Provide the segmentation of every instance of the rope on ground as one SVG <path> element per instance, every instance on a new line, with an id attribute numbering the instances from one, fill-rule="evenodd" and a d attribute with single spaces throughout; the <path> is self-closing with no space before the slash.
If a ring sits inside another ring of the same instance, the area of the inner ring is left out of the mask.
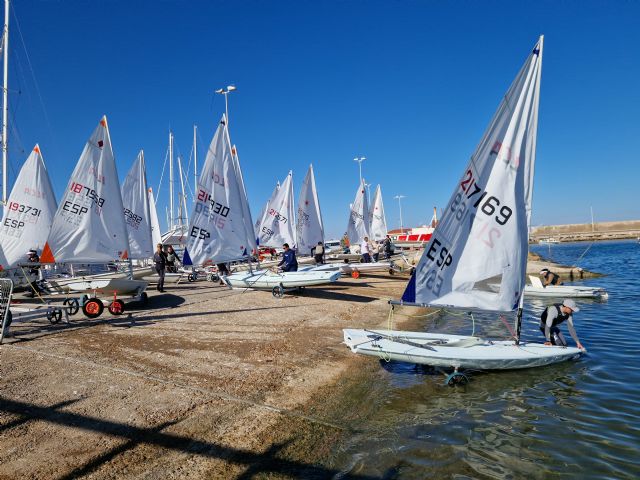
<path id="1" fill-rule="evenodd" d="M 206 395 L 220 398 L 227 401 L 238 403 L 275 412 L 288 417 L 301 419 L 316 424 L 344 431 L 353 431 L 350 428 L 334 423 L 306 415 L 284 408 L 269 404 L 257 402 L 229 394 L 199 387 L 192 386 L 154 376 L 117 367 L 113 367 L 88 360 L 65 356 L 28 347 L 11 344 L 6 346 L 14 349 L 26 351 L 47 357 L 54 358 L 65 361 L 90 366 L 94 368 L 100 368 L 114 372 L 166 385 L 196 392 Z"/>

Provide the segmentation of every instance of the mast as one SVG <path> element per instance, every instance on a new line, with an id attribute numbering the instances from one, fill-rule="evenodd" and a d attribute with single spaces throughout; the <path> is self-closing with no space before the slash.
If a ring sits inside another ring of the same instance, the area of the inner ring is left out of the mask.
<path id="1" fill-rule="evenodd" d="M 8 144 L 7 134 L 8 130 L 8 58 L 9 36 L 9 0 L 5 0 L 5 21 L 3 31 L 3 103 L 2 126 L 2 205 L 6 204 L 7 200 L 7 166 Z"/>
<path id="2" fill-rule="evenodd" d="M 174 225 L 174 182 L 173 159 L 173 134 L 170 130 L 169 135 L 169 199 L 169 215 L 168 230 L 171 231 Z"/>
<path id="3" fill-rule="evenodd" d="M 181 189 L 181 193 L 179 205 L 180 217 L 179 215 L 180 225 L 180 229 L 181 235 L 185 232 L 185 222 L 188 226 L 188 215 L 186 205 L 186 196 L 184 186 L 183 172 L 182 170 L 181 157 L 179 154 L 178 159 L 178 168 L 179 172 Z M 185 221 L 183 223 L 183 217 Z"/>
<path id="4" fill-rule="evenodd" d="M 193 136 L 194 168 L 194 192 L 196 192 L 196 194 L 198 189 L 197 158 L 197 125 L 194 124 L 193 132 Z"/>

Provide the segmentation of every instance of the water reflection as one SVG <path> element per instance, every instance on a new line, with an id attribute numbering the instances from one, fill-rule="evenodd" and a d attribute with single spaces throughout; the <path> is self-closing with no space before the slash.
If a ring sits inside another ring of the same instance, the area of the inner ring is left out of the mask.
<path id="1" fill-rule="evenodd" d="M 584 259 L 584 268 L 610 273 L 607 277 L 585 280 L 583 284 L 601 285 L 610 291 L 609 302 L 578 301 L 582 311 L 575 315 L 576 329 L 589 354 L 577 361 L 528 370 L 475 374 L 469 386 L 452 388 L 443 386 L 443 375 L 431 368 L 396 362 L 382 362 L 368 370 L 357 395 L 368 412 L 357 424 L 360 433 L 339 445 L 333 462 L 348 471 L 398 478 L 639 478 L 640 464 L 637 453 L 640 442 L 640 397 L 637 386 L 640 381 L 640 365 L 636 360 L 637 342 L 640 332 L 639 303 L 640 248 L 629 241 L 595 245 Z M 468 335 L 473 328 L 468 316 L 443 315 L 423 321 L 419 328 Z M 537 299 L 526 302 L 523 320 L 523 336 L 529 341 L 542 341 L 538 320 L 544 308 L 553 302 Z M 493 316 L 474 316 L 476 334 L 507 338 L 510 331 Z M 552 250 L 559 262 L 570 263 L 584 251 L 584 245 L 559 245 Z"/>

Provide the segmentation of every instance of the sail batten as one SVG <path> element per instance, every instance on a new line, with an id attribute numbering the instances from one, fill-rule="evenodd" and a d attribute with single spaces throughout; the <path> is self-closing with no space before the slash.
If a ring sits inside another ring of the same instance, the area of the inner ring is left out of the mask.
<path id="1" fill-rule="evenodd" d="M 429 243 L 403 296 L 403 300 L 432 306 L 441 305 L 497 311 L 512 311 L 517 308 L 524 290 L 524 280 L 528 248 L 528 227 L 530 219 L 541 67 L 542 37 L 504 96 L 466 168 Z M 496 282 L 500 285 L 496 294 L 487 284 Z"/>

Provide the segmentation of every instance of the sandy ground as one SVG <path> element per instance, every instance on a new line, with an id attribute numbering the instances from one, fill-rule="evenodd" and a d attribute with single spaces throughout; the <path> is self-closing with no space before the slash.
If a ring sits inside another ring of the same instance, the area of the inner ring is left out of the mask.
<path id="1" fill-rule="evenodd" d="M 326 462 L 336 440 L 349 433 L 352 418 L 367 405 L 348 405 L 347 385 L 356 385 L 358 373 L 371 360 L 353 355 L 342 343 L 342 327 L 369 328 L 385 326 L 389 308 L 386 300 L 400 297 L 408 277 L 404 275 L 367 275 L 355 280 L 347 277 L 329 288 L 308 288 L 304 294 L 273 298 L 270 292 L 230 290 L 205 281 L 168 287 L 165 295 L 153 294 L 144 308 L 131 303 L 126 314 L 117 318 L 106 313 L 97 320 L 87 320 L 80 314 L 72 317 L 70 325 L 51 325 L 45 320 L 13 323 L 13 336 L 0 346 L 0 479 L 132 478 L 136 479 L 211 478 L 330 478 L 339 473 Z M 532 260 L 528 270 L 539 270 L 539 264 Z M 400 318 L 395 327 L 404 326 Z"/>
<path id="2" fill-rule="evenodd" d="M 362 361 L 341 344 L 343 327 L 373 327 L 385 323 L 388 311 L 387 299 L 401 295 L 407 276 L 369 275 L 356 280 L 346 279 L 329 288 L 308 288 L 302 296 L 287 295 L 281 300 L 264 291 L 232 291 L 205 281 L 169 287 L 164 295 L 153 295 L 143 311 L 132 304 L 129 313 L 117 318 L 107 313 L 92 322 L 76 314 L 69 326 L 48 324 L 47 320 L 13 324 L 13 337 L 0 347 L 0 479 L 105 478 L 329 478 L 337 473 L 323 463 L 336 440 L 348 431 L 348 419 L 341 417 L 340 393 L 330 387 Z"/>

